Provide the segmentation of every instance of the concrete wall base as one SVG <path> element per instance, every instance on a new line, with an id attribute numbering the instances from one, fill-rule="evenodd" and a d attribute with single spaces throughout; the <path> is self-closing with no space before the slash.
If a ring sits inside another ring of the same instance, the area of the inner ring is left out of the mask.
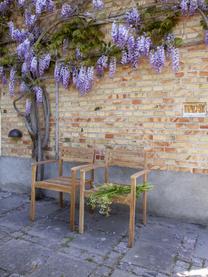
<path id="1" fill-rule="evenodd" d="M 208 176 L 206 175 L 188 173 L 167 171 L 152 171 L 149 176 L 149 182 L 154 185 L 154 189 L 149 192 L 148 206 L 149 213 L 160 216 L 172 217 L 195 223 L 208 225 Z M 0 159 L 0 189 L 4 190 L 30 193 L 31 177 L 31 159 L 12 157 L 6 157 L 2 156 Z M 111 181 L 124 184 L 129 182 L 129 176 L 136 171 L 132 169 L 113 167 L 110 171 Z M 46 167 L 45 170 L 45 178 L 56 175 L 55 174 L 57 166 L 53 164 Z M 103 183 L 103 170 L 98 170 L 96 177 L 96 183 Z M 64 174 L 69 176 L 71 166 L 76 164 L 64 164 Z M 47 193 L 47 195 L 54 196 L 57 194 Z"/>

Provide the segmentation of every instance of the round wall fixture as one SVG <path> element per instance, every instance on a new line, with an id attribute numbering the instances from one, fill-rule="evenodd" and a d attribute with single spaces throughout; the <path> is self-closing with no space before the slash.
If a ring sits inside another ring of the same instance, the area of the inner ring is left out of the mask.
<path id="1" fill-rule="evenodd" d="M 21 131 L 17 129 L 12 129 L 11 131 L 10 129 L 10 133 L 9 131 L 8 137 L 15 138 L 21 138 L 23 135 Z"/>

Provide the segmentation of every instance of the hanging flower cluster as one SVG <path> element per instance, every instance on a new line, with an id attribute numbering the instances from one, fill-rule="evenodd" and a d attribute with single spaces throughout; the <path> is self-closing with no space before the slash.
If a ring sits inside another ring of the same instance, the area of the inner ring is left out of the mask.
<path id="1" fill-rule="evenodd" d="M 104 71 L 108 66 L 108 57 L 106 55 L 102 55 L 97 61 L 96 68 L 96 72 L 98 76 L 103 76 L 104 72 Z"/>
<path id="2" fill-rule="evenodd" d="M 1 2 L 0 5 L 0 12 L 2 13 L 6 12 L 12 2 L 12 0 L 5 0 Z"/>
<path id="3" fill-rule="evenodd" d="M 9 85 L 9 90 L 10 96 L 14 96 L 15 92 L 15 83 L 16 71 L 13 67 L 10 72 Z"/>
<path id="4" fill-rule="evenodd" d="M 140 25 L 140 15 L 137 9 L 138 8 L 134 8 L 132 9 L 126 13 L 125 18 L 125 19 L 130 26 L 136 26 Z"/>
<path id="5" fill-rule="evenodd" d="M 165 65 L 166 57 L 171 58 L 173 71 L 176 72 L 179 70 L 179 51 L 174 47 L 175 37 L 170 33 L 163 42 L 165 43 L 159 46 L 154 46 L 150 37 L 145 34 L 138 36 L 134 34 L 134 26 L 137 22 L 141 23 L 139 15 L 140 14 L 136 15 L 135 8 L 127 13 L 125 17 L 127 25 L 124 25 L 113 23 L 112 28 L 112 40 L 118 48 L 122 49 L 121 64 L 131 64 L 135 69 L 138 65 L 139 59 L 141 57 L 149 57 L 151 65 L 156 72 L 160 73 Z M 165 53 L 167 49 L 167 54 Z"/>
<path id="6" fill-rule="evenodd" d="M 181 0 L 180 3 L 180 7 L 183 15 L 193 15 L 197 10 L 199 8 L 203 10 L 208 10 L 208 6 L 205 0 Z"/>
<path id="7" fill-rule="evenodd" d="M 72 7 L 71 6 L 71 5 L 65 3 L 65 4 L 62 5 L 61 14 L 62 17 L 64 18 L 68 18 L 73 15 L 74 11 Z"/>
<path id="8" fill-rule="evenodd" d="M 205 30 L 205 44 L 208 45 L 208 30 Z"/>
<path id="9" fill-rule="evenodd" d="M 54 78 L 57 83 L 61 83 L 66 90 L 69 86 L 69 85 L 73 83 L 80 93 L 80 95 L 84 95 L 89 92 L 92 88 L 94 77 L 94 68 L 92 67 L 86 67 L 82 66 L 80 69 L 70 66 L 70 64 L 56 63 L 54 71 Z"/>
<path id="10" fill-rule="evenodd" d="M 103 0 L 93 0 L 93 5 L 94 9 L 99 10 L 103 9 L 104 8 L 104 4 Z"/>
<path id="11" fill-rule="evenodd" d="M 7 84 L 7 80 L 5 71 L 3 66 L 0 66 L 0 78 L 2 82 L 3 85 L 6 85 Z"/>

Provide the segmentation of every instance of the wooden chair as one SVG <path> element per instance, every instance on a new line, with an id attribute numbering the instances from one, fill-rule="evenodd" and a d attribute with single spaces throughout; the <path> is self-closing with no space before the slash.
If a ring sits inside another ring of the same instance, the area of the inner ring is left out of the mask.
<path id="1" fill-rule="evenodd" d="M 135 233 L 135 220 L 136 198 L 136 189 L 137 179 L 142 176 L 143 178 L 143 182 L 146 183 L 149 170 L 147 170 L 146 154 L 143 148 L 136 151 L 118 150 L 114 150 L 108 151 L 106 157 L 106 161 L 104 165 L 94 165 L 88 166 L 82 169 L 80 174 L 81 178 L 80 187 L 80 199 L 79 222 L 79 232 L 82 233 L 84 232 L 84 205 L 85 197 L 88 197 L 95 189 L 86 190 L 85 183 L 85 179 L 86 173 L 92 170 L 96 170 L 97 168 L 104 167 L 105 169 L 105 182 L 109 184 L 109 167 L 114 166 L 125 167 L 132 168 L 141 169 L 140 171 L 132 175 L 130 178 L 131 193 L 126 196 L 116 197 L 112 202 L 117 203 L 128 205 L 130 209 L 129 224 L 129 235 L 128 246 L 131 247 L 133 246 Z M 147 202 L 147 192 L 143 192 L 143 223 L 146 224 Z"/>
<path id="2" fill-rule="evenodd" d="M 43 161 L 32 164 L 32 178 L 31 199 L 30 218 L 33 222 L 35 218 L 35 200 L 36 188 L 50 190 L 59 192 L 60 207 L 63 207 L 63 193 L 70 193 L 70 226 L 72 230 L 74 230 L 75 208 L 76 194 L 76 190 L 80 183 L 80 178 L 77 178 L 77 173 L 87 165 L 93 164 L 95 152 L 93 148 L 83 148 L 69 147 L 66 154 L 67 158 L 56 160 L 51 160 Z M 53 163 L 58 163 L 58 177 L 48 179 L 41 181 L 36 181 L 36 174 L 38 166 L 46 165 Z M 84 163 L 85 165 L 76 166 L 71 169 L 71 176 L 63 176 L 63 161 L 72 162 Z M 91 187 L 93 175 L 92 173 L 92 177 L 86 180 L 86 184 L 89 184 Z"/>

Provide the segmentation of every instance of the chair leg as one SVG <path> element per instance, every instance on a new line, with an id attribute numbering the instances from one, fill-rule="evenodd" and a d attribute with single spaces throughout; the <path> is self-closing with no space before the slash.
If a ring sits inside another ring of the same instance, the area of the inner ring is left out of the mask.
<path id="1" fill-rule="evenodd" d="M 129 226 L 129 234 L 128 247 L 131 247 L 129 248 L 133 247 L 135 234 L 135 204 L 132 203 L 130 206 L 130 211 Z"/>
<path id="2" fill-rule="evenodd" d="M 135 231 L 135 218 L 136 200 L 136 179 L 134 179 L 130 182 L 132 182 L 131 187 L 131 193 L 130 210 L 129 227 L 129 234 L 128 247 L 132 247 L 134 243 Z"/>
<path id="3" fill-rule="evenodd" d="M 63 194 L 63 192 L 59 192 L 59 197 L 60 207 L 63 208 L 64 208 Z"/>
<path id="4" fill-rule="evenodd" d="M 35 198 L 36 198 L 35 186 L 36 185 L 32 184 L 31 195 L 31 200 L 30 215 L 30 220 L 33 221 L 34 221 L 35 217 L 35 200 L 36 202 Z"/>
<path id="5" fill-rule="evenodd" d="M 147 221 L 147 194 L 146 190 L 143 194 L 143 224 L 146 225 Z"/>
<path id="6" fill-rule="evenodd" d="M 76 198 L 76 194 L 73 190 L 71 193 L 70 206 L 70 228 L 73 232 L 75 227 L 74 221 L 75 223 L 75 208 Z"/>
<path id="7" fill-rule="evenodd" d="M 85 181 L 85 173 L 83 172 L 81 172 L 81 176 L 80 176 L 81 181 L 80 186 L 80 198 L 79 215 L 79 232 L 80 234 L 84 233 L 84 199 L 85 201 L 84 197 L 85 183 L 84 179 Z"/>

